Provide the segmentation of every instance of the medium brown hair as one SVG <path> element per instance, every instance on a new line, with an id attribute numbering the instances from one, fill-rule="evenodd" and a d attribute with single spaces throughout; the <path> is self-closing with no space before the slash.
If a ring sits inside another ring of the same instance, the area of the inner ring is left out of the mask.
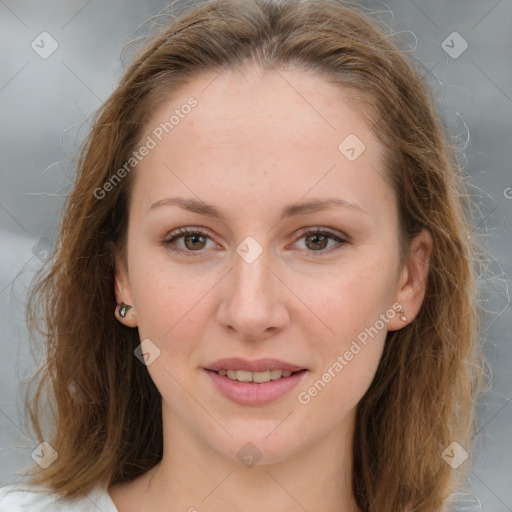
<path id="1" fill-rule="evenodd" d="M 409 261 L 408 247 L 413 236 L 425 228 L 434 239 L 425 297 L 419 315 L 403 329 L 387 333 L 383 355 L 372 384 L 358 405 L 353 450 L 353 490 L 360 508 L 366 512 L 439 511 L 460 482 L 468 462 L 454 472 L 440 455 L 455 440 L 470 453 L 475 429 L 475 400 L 481 388 L 484 362 L 478 340 L 479 316 L 475 294 L 476 243 L 472 242 L 468 194 L 456 145 L 443 126 L 433 95 L 415 64 L 385 30 L 361 9 L 340 0 L 232 1 L 212 0 L 182 13 L 147 42 L 98 113 L 79 157 L 76 180 L 67 203 L 57 250 L 35 283 L 28 305 L 29 321 L 35 326 L 41 314 L 46 345 L 45 363 L 32 380 L 25 396 L 31 424 L 39 441 L 48 441 L 60 455 L 46 470 L 36 465 L 28 471 L 32 483 L 46 483 L 62 495 L 76 496 L 100 482 L 112 484 L 133 479 L 158 464 L 163 454 L 161 398 L 144 365 L 133 354 L 140 341 L 137 329 L 129 329 L 115 319 L 113 247 L 124 250 L 129 198 L 130 173 L 100 200 L 94 195 L 130 158 L 152 113 L 171 95 L 201 73 L 257 64 L 266 70 L 296 67 L 318 74 L 364 105 L 363 113 L 386 150 L 385 170 L 397 195 L 403 263 Z M 44 407 L 52 406 L 48 433 L 43 433 L 42 398 Z M 37 383 L 33 397 L 28 391 Z"/>

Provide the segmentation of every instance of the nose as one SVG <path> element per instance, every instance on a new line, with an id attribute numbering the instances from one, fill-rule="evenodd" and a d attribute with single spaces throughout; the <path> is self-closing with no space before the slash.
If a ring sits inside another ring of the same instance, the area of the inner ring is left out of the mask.
<path id="1" fill-rule="evenodd" d="M 287 306 L 291 293 L 280 278 L 268 254 L 269 250 L 264 250 L 254 261 L 249 262 L 237 254 L 234 255 L 234 267 L 226 277 L 222 294 L 223 299 L 218 311 L 218 321 L 222 328 L 236 332 L 240 338 L 251 340 L 261 340 L 274 335 L 288 323 L 290 316 Z"/>

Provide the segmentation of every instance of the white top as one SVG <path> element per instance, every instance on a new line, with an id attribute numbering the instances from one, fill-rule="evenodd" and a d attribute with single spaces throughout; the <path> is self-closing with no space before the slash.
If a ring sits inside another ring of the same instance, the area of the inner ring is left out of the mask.
<path id="1" fill-rule="evenodd" d="M 101 486 L 97 486 L 89 493 L 73 500 L 63 498 L 59 495 L 47 487 L 40 485 L 37 486 L 22 483 L 18 484 L 11 484 L 0 487 L 0 512 L 99 512 L 119 512 L 111 499 L 106 487 Z"/>
<path id="2" fill-rule="evenodd" d="M 21 483 L 19 484 L 11 484 L 0 487 L 0 512 L 115 512 L 119 512 L 108 493 L 107 487 L 97 486 L 89 493 L 81 498 L 75 498 L 74 500 L 64 499 L 47 487 L 31 485 Z M 480 500 L 473 494 L 468 494 L 464 492 L 457 492 L 451 495 L 451 502 L 456 507 L 450 510 L 457 512 L 479 512 L 483 510 Z"/>

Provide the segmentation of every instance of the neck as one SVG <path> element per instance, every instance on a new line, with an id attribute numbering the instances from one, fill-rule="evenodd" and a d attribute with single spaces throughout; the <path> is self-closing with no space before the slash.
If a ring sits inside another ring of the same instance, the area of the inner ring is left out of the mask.
<path id="1" fill-rule="evenodd" d="M 164 453 L 161 463 L 150 472 L 140 508 L 143 512 L 214 511 L 252 512 L 256 511 L 275 512 L 286 510 L 325 512 L 360 512 L 353 496 L 351 478 L 353 417 L 345 418 L 343 423 L 326 437 L 282 460 L 271 463 L 246 466 L 236 457 L 232 459 L 225 457 L 203 443 L 170 414 L 164 414 Z"/>

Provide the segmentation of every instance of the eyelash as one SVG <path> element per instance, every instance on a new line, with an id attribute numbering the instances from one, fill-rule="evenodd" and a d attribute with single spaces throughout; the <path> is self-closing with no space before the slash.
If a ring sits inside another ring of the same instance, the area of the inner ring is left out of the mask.
<path id="1" fill-rule="evenodd" d="M 208 233 L 199 228 L 178 228 L 176 232 L 171 234 L 170 238 L 163 240 L 162 244 L 174 252 L 183 254 L 188 252 L 191 256 L 196 257 L 201 256 L 201 253 L 205 250 L 200 250 L 194 251 L 181 249 L 171 246 L 177 239 L 192 235 L 199 235 L 206 238 L 210 238 Z M 331 251 L 339 248 L 343 245 L 348 243 L 348 241 L 327 230 L 319 228 L 308 228 L 302 232 L 299 239 L 301 239 L 308 235 L 316 235 L 325 236 L 339 243 L 338 246 L 336 246 L 318 251 L 307 251 L 316 256 L 322 256 Z"/>

